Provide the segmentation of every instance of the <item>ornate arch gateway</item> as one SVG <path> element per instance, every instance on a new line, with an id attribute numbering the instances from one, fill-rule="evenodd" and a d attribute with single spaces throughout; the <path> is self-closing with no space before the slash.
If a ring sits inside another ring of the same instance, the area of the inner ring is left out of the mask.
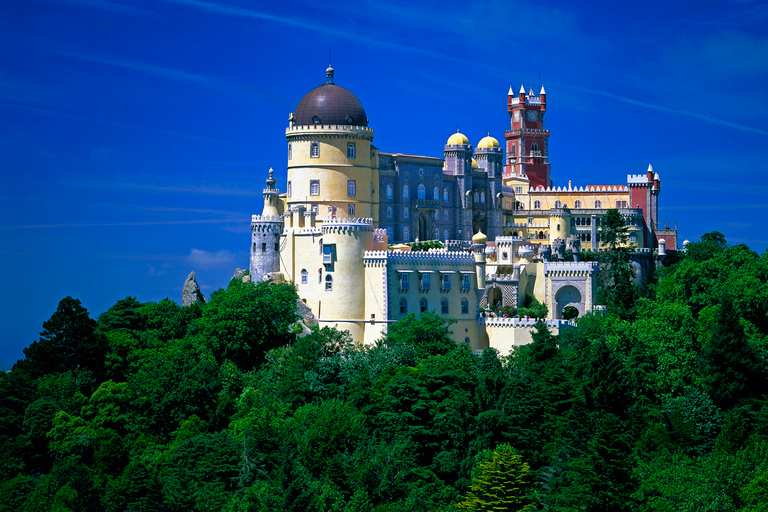
<path id="1" fill-rule="evenodd" d="M 563 313 L 566 307 L 575 307 L 579 312 L 579 316 L 584 315 L 584 302 L 582 294 L 575 286 L 570 285 L 566 285 L 559 288 L 555 294 L 556 310 L 553 316 L 558 319 L 563 318 Z"/>

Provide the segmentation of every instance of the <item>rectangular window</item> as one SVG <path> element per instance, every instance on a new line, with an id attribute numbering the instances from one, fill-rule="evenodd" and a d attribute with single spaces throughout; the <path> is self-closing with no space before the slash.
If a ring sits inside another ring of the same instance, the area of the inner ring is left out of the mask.
<path id="1" fill-rule="evenodd" d="M 449 290 L 451 289 L 450 276 L 449 274 L 444 274 L 442 277 L 442 289 L 445 290 Z"/>
<path id="2" fill-rule="evenodd" d="M 291 160 L 292 158 L 292 145 L 290 142 L 288 145 L 288 159 Z"/>
<path id="3" fill-rule="evenodd" d="M 515 189 L 515 193 L 518 194 L 522 194 L 522 186 L 516 186 Z"/>
<path id="4" fill-rule="evenodd" d="M 347 157 L 350 158 L 355 158 L 356 150 L 356 143 L 354 142 L 348 142 L 347 147 Z"/>
<path id="5" fill-rule="evenodd" d="M 318 196 L 319 194 L 319 180 L 311 180 L 310 183 L 310 195 L 314 196 Z"/>
<path id="6" fill-rule="evenodd" d="M 622 208 L 627 208 L 627 201 L 623 200 L 617 200 L 616 203 L 616 207 L 617 209 Z"/>
<path id="7" fill-rule="evenodd" d="M 311 158 L 318 158 L 319 156 L 319 143 L 315 142 L 312 142 L 311 145 L 310 154 Z"/>
<path id="8" fill-rule="evenodd" d="M 400 286 L 401 290 L 408 290 L 409 288 L 409 278 L 407 273 L 402 273 L 400 277 Z"/>
<path id="9" fill-rule="evenodd" d="M 347 192 L 348 196 L 355 196 L 356 194 L 356 181 L 354 180 L 348 180 L 347 188 Z"/>
<path id="10" fill-rule="evenodd" d="M 274 244 L 274 248 L 275 252 L 279 252 L 279 243 L 277 242 Z"/>
<path id="11" fill-rule="evenodd" d="M 262 252 L 266 252 L 266 243 L 262 243 Z"/>
<path id="12" fill-rule="evenodd" d="M 291 181 L 288 181 L 287 186 L 287 193 L 288 197 L 291 197 L 292 195 L 292 185 Z"/>
<path id="13" fill-rule="evenodd" d="M 428 274 L 421 274 L 421 289 L 424 290 L 429 290 L 430 288 L 430 275 Z"/>
<path id="14" fill-rule="evenodd" d="M 331 244 L 325 244 L 327 245 L 323 245 L 323 264 L 332 264 L 333 245 Z"/>
<path id="15" fill-rule="evenodd" d="M 462 277 L 462 285 L 463 290 L 470 290 L 471 288 L 471 275 L 469 274 L 464 274 Z"/>

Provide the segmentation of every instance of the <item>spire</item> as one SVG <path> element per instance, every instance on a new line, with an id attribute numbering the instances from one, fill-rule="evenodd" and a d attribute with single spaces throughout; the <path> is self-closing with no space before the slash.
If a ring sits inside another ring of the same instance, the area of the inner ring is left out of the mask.
<path id="1" fill-rule="evenodd" d="M 514 94 L 513 90 L 511 86 L 511 84 L 509 88 L 508 96 L 513 96 Z"/>
<path id="2" fill-rule="evenodd" d="M 540 91 L 540 93 L 538 94 L 542 95 L 546 94 L 546 92 L 543 85 L 542 84 Z"/>
<path id="3" fill-rule="evenodd" d="M 533 91 L 532 86 L 531 86 L 528 93 L 529 96 L 534 96 L 534 95 Z"/>
<path id="4" fill-rule="evenodd" d="M 335 83 L 333 82 L 334 76 L 334 70 L 329 61 L 329 65 L 327 69 L 326 68 L 327 83 Z"/>
<path id="5" fill-rule="evenodd" d="M 652 164 L 651 166 L 650 162 L 647 170 L 648 173 L 652 173 L 654 172 L 653 169 Z"/>
<path id="6" fill-rule="evenodd" d="M 521 94 L 525 94 L 525 91 L 524 84 L 522 84 L 519 92 Z"/>

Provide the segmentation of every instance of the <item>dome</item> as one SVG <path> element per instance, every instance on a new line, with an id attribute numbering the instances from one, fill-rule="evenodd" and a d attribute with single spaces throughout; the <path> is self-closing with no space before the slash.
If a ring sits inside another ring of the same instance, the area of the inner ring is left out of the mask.
<path id="1" fill-rule="evenodd" d="M 294 123 L 301 126 L 319 124 L 326 125 L 341 125 L 368 126 L 368 120 L 364 109 L 359 99 L 348 90 L 333 83 L 333 71 L 330 67 L 326 71 L 328 78 L 327 82 L 313 89 L 304 96 L 299 103 L 294 114 Z"/>
<path id="2" fill-rule="evenodd" d="M 475 244 L 485 244 L 487 241 L 487 236 L 480 231 L 478 231 L 472 238 L 472 242 Z"/>
<path id="3" fill-rule="evenodd" d="M 469 141 L 467 137 L 459 132 L 457 128 L 457 132 L 450 136 L 447 142 L 447 145 L 469 145 Z"/>
<path id="4" fill-rule="evenodd" d="M 479 168 L 479 165 L 477 161 L 473 158 L 471 160 L 471 164 L 472 168 L 477 169 Z"/>
<path id="5" fill-rule="evenodd" d="M 481 149 L 500 148 L 499 143 L 497 139 L 488 135 L 480 140 L 478 144 L 477 149 Z"/>

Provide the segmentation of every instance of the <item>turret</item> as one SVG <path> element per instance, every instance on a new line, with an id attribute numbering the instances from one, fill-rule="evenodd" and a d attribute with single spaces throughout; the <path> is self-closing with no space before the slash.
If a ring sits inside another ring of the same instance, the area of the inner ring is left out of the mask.
<path id="1" fill-rule="evenodd" d="M 477 290 L 484 290 L 486 285 L 486 256 L 487 236 L 480 231 L 478 231 L 472 238 L 472 244 L 471 249 L 473 253 L 476 267 Z"/>
<path id="2" fill-rule="evenodd" d="M 540 90 L 540 94 L 541 108 L 542 114 L 546 109 L 546 92 L 543 85 L 542 86 Z"/>
<path id="3" fill-rule="evenodd" d="M 520 88 L 519 93 L 519 97 L 520 105 L 524 106 L 525 104 L 525 99 L 526 95 L 524 87 L 524 83 Z"/>
<path id="4" fill-rule="evenodd" d="M 261 215 L 253 215 L 251 225 L 252 241 L 250 255 L 250 272 L 252 279 L 259 280 L 268 273 L 280 271 L 280 242 L 284 227 L 283 220 L 280 213 L 279 196 L 279 191 L 275 186 L 274 171 L 270 168 L 269 177 L 266 181 L 267 186 L 263 191 L 264 204 Z"/>

